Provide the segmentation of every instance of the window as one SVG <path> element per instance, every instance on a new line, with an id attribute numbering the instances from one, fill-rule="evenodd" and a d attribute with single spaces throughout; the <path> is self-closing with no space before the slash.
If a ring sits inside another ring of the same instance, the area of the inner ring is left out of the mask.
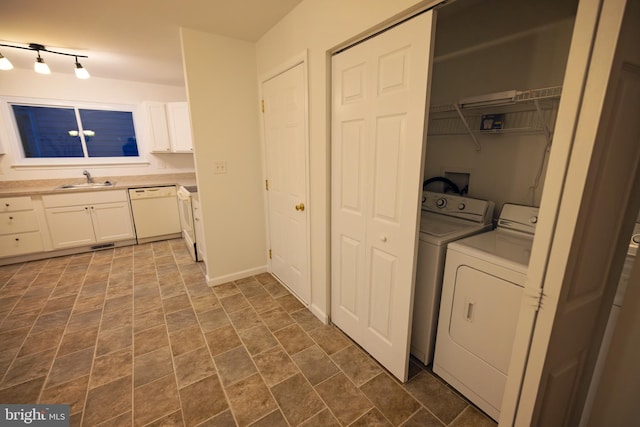
<path id="1" fill-rule="evenodd" d="M 47 106 L 12 103 L 11 107 L 25 158 L 104 158 L 139 157 L 132 112 L 101 109 L 90 109 L 73 106 Z"/>

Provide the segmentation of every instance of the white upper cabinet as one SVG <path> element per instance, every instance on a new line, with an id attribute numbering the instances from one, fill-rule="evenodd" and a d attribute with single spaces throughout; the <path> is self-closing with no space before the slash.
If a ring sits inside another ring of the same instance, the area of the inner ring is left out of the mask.
<path id="1" fill-rule="evenodd" d="M 193 150 L 191 128 L 189 110 L 187 102 L 173 102 L 166 104 L 167 117 L 169 136 L 173 153 L 174 152 L 192 152 Z"/>
<path id="2" fill-rule="evenodd" d="M 189 111 L 187 102 L 172 102 L 168 103 L 158 102 L 145 102 L 145 107 L 147 114 L 149 133 L 152 143 L 151 148 L 151 152 L 156 153 L 192 153 L 192 138 Z"/>

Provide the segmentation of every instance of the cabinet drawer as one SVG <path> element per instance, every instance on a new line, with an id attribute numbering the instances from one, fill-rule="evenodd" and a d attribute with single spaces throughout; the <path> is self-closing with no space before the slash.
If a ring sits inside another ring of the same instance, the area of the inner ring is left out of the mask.
<path id="1" fill-rule="evenodd" d="M 40 232 L 30 232 L 28 233 L 22 233 L 10 235 L 0 236 L 0 257 L 14 256 L 23 254 L 39 252 L 43 251 L 44 249 Z"/>
<path id="2" fill-rule="evenodd" d="M 44 207 L 58 207 L 84 205 L 88 205 L 97 203 L 125 202 L 128 200 L 126 190 L 108 190 L 106 191 L 101 191 L 57 194 L 43 195 L 42 198 Z"/>
<path id="3" fill-rule="evenodd" d="M 35 211 L 31 210 L 26 211 L 0 213 L 0 235 L 29 232 L 30 231 L 38 231 L 39 227 Z"/>
<path id="4" fill-rule="evenodd" d="M 30 196 L 21 196 L 19 197 L 9 197 L 0 199 L 0 212 L 9 212 L 25 210 L 29 210 L 33 209 L 33 204 Z"/>

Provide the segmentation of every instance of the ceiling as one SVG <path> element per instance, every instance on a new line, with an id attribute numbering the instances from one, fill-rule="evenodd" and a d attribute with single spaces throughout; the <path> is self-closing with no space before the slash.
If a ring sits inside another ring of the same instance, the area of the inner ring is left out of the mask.
<path id="1" fill-rule="evenodd" d="M 26 47 L 30 43 L 39 43 L 51 50 L 89 56 L 79 61 L 94 77 L 98 77 L 184 86 L 179 28 L 183 27 L 254 42 L 303 0 L 58 0 L 0 0 L 0 44 L 14 44 Z M 31 51 L 0 47 L 0 52 L 10 60 L 16 68 L 32 69 L 37 54 Z M 54 73 L 73 73 L 75 59 L 45 52 L 40 54 Z"/>

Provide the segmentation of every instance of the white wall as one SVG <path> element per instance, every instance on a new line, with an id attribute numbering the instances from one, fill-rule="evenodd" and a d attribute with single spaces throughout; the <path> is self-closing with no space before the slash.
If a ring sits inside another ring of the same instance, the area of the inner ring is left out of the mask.
<path id="1" fill-rule="evenodd" d="M 545 22 L 543 27 L 515 38 L 506 38 L 480 49 L 469 49 L 459 54 L 442 54 L 434 59 L 431 105 L 449 104 L 465 97 L 512 89 L 523 90 L 557 86 L 561 86 L 563 78 L 574 19 L 563 19 L 553 24 Z M 425 169 L 425 178 L 444 175 L 445 171 L 470 173 L 469 196 L 495 201 L 497 210 L 504 202 L 539 205 L 544 179 L 543 172 L 535 197 L 531 190 L 541 165 L 547 142 L 544 134 L 508 133 L 497 135 L 481 135 L 475 133 L 482 148 L 478 153 L 469 135 L 429 136 L 427 140 L 427 161 Z M 435 37 L 452 39 L 454 33 L 450 28 L 461 28 L 463 24 L 460 19 L 452 17 L 441 23 Z M 490 17 L 484 17 L 477 10 L 477 21 L 489 27 L 501 24 Z M 467 25 L 464 36 L 469 37 L 483 29 Z M 488 114 L 509 111 L 504 108 L 484 108 L 481 113 Z"/>
<path id="2" fill-rule="evenodd" d="M 188 95 L 192 120 L 195 159 L 197 171 L 198 190 L 201 203 L 207 252 L 207 273 L 210 284 L 222 283 L 266 270 L 267 260 L 260 146 L 258 92 L 254 44 L 234 39 L 183 28 L 181 33 Z M 226 161 L 228 173 L 224 174 L 215 174 L 212 165 L 213 161 Z"/>
<path id="3" fill-rule="evenodd" d="M 96 103 L 107 103 L 126 104 L 139 107 L 142 101 L 186 101 L 185 87 L 180 86 L 170 86 L 91 77 L 87 80 L 78 80 L 74 75 L 52 74 L 47 76 L 38 74 L 30 70 L 15 69 L 10 71 L 3 71 L 0 80 L 0 97 L 20 97 L 63 101 L 68 100 Z M 148 153 L 150 145 L 146 133 L 145 117 L 142 110 L 133 112 L 140 155 L 150 164 L 131 166 L 84 166 L 18 169 L 12 166 L 16 163 L 18 142 L 6 110 L 0 116 L 0 141 L 6 153 L 0 157 L 0 181 L 58 178 L 82 178 L 81 171 L 87 167 L 94 176 L 140 175 L 167 173 L 194 172 L 193 156 L 189 154 L 152 154 Z"/>
<path id="4" fill-rule="evenodd" d="M 333 48 L 362 33 L 366 32 L 410 8 L 423 3 L 415 0 L 353 0 L 349 1 L 333 0 L 318 1 L 305 0 L 257 42 L 257 68 L 259 76 L 266 75 L 308 48 L 309 68 L 309 90 L 310 190 L 309 199 L 311 238 L 311 304 L 314 312 L 329 315 L 329 276 L 330 200 L 330 140 L 329 92 L 330 60 L 328 54 Z"/>
<path id="5" fill-rule="evenodd" d="M 460 0 L 439 10 L 444 14 L 447 8 L 454 7 L 454 14 L 464 18 L 440 29 L 440 17 L 437 24 L 436 55 L 453 54 L 451 59 L 436 64 L 432 89 L 432 99 L 448 102 L 455 98 L 496 90 L 500 87 L 524 89 L 537 85 L 561 85 L 571 29 L 571 23 L 552 25 L 556 21 L 566 20 L 575 10 L 576 0 L 545 0 L 540 2 L 489 0 Z M 310 189 L 312 305 L 314 309 L 328 314 L 330 273 L 329 243 L 330 233 L 330 109 L 329 52 L 335 47 L 361 34 L 377 28 L 412 9 L 437 2 L 407 0 L 399 1 L 333 0 L 321 1 L 305 0 L 257 42 L 257 68 L 259 76 L 265 75 L 307 48 L 309 59 L 309 75 Z M 538 134 L 533 141 L 527 136 L 509 139 L 498 138 L 486 143 L 483 153 L 477 156 L 472 145 L 464 138 L 445 142 L 428 144 L 426 172 L 440 175 L 443 159 L 463 169 L 473 168 L 474 190 L 478 196 L 501 201 L 515 199 L 524 202 L 529 194 L 523 194 L 531 184 L 531 170 L 537 168 L 545 144 Z M 468 58 L 454 55 L 484 40 L 501 38 L 522 31 L 532 31 L 532 35 L 521 40 L 519 48 L 506 51 L 503 56 L 516 68 L 501 68 L 494 64 L 490 70 L 456 86 L 462 92 L 454 93 L 448 81 L 441 85 L 438 80 L 447 80 L 448 73 L 455 71 L 457 76 L 474 69 L 458 69 L 459 63 L 469 68 Z M 540 25 L 550 25 L 550 33 L 536 30 Z M 481 29 L 481 34 L 468 33 L 472 26 Z M 486 23 L 491 16 L 495 17 L 496 25 Z M 472 11 L 464 11 L 470 4 Z M 483 11 L 485 19 L 478 12 Z"/>

